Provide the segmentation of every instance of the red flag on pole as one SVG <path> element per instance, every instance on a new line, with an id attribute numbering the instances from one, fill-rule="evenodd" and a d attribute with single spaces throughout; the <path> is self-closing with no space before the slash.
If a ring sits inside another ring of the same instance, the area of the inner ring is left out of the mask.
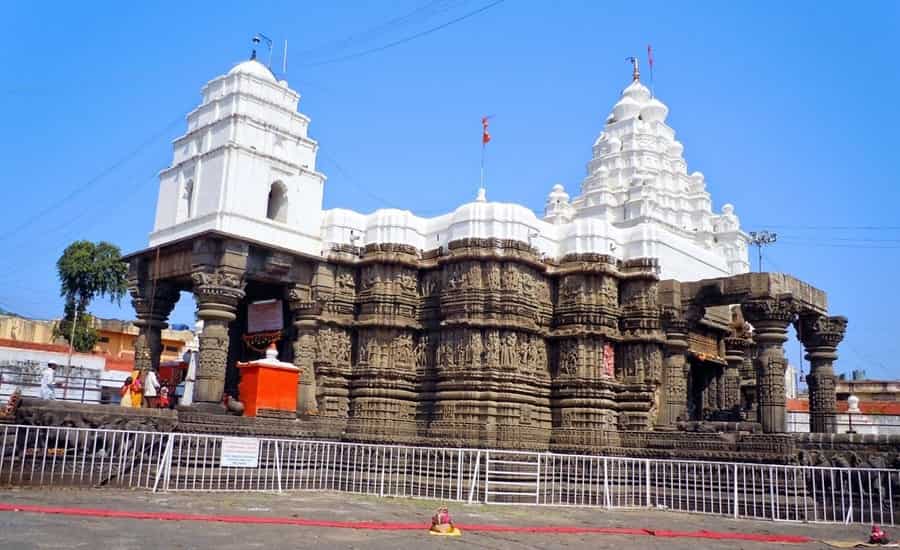
<path id="1" fill-rule="evenodd" d="M 648 63 L 651 70 L 654 64 L 652 49 L 652 47 L 649 43 L 647 47 L 648 59 Z"/>
<path id="2" fill-rule="evenodd" d="M 486 116 L 482 118 L 482 124 L 483 128 L 482 143 L 483 145 L 488 143 L 492 139 L 488 131 L 488 119 L 491 118 Z"/>

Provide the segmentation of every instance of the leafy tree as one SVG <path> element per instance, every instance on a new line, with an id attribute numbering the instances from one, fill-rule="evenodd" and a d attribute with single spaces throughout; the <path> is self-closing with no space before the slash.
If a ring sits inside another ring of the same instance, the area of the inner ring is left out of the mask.
<path id="1" fill-rule="evenodd" d="M 93 243 L 89 241 L 81 240 L 72 243 L 65 249 L 57 262 L 58 275 L 60 282 L 60 295 L 65 298 L 65 316 L 57 331 L 63 337 L 68 341 L 71 336 L 72 320 L 77 311 L 78 319 L 75 328 L 75 336 L 72 346 L 79 351 L 90 351 L 96 342 L 97 336 L 92 324 L 92 319 L 87 313 L 87 308 L 96 297 L 105 296 L 119 304 L 127 289 L 127 267 L 121 259 L 120 249 L 115 245 L 105 242 Z"/>
<path id="2" fill-rule="evenodd" d="M 79 314 L 75 328 L 72 346 L 74 350 L 81 352 L 88 352 L 92 350 L 97 342 L 98 338 L 97 332 L 93 325 L 94 321 L 93 316 L 86 312 Z M 74 304 L 67 301 L 65 308 L 65 315 L 55 328 L 55 337 L 61 337 L 68 341 L 73 336 L 72 327 L 72 321 L 74 313 Z"/>

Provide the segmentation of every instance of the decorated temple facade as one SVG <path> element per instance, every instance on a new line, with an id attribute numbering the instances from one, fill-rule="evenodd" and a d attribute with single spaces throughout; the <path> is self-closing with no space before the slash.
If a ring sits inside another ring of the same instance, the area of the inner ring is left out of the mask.
<path id="1" fill-rule="evenodd" d="M 834 361 L 847 319 L 828 315 L 825 293 L 785 274 L 748 273 L 747 237 L 730 204 L 714 215 L 702 173 L 688 173 L 682 147 L 665 121 L 669 109 L 650 94 L 635 71 L 595 143 L 580 195 L 571 200 L 561 185 L 552 187 L 542 219 L 521 205 L 489 202 L 482 189 L 476 200 L 440 217 L 421 218 L 408 211 L 380 210 L 369 214 L 321 208 L 326 177 L 315 169 L 317 143 L 306 135 L 309 119 L 296 111 L 300 96 L 255 59 L 241 64 L 204 86 L 202 105 L 188 115 L 188 132 L 176 141 L 173 165 L 162 173 L 156 221 L 148 249 L 129 255 L 130 290 L 142 332 L 135 344 L 138 367 L 158 364 L 160 332 L 181 291 L 193 292 L 203 325 L 193 410 L 216 412 L 225 392 L 240 400 L 238 362 L 260 358 L 259 343 L 248 345 L 248 305 L 277 299 L 284 327 L 270 334 L 282 359 L 298 366 L 297 418 L 320 437 L 395 443 L 440 442 L 479 447 L 573 451 L 596 450 L 703 428 L 779 434 L 785 432 L 784 344 L 789 324 L 798 327 L 810 360 L 811 430 L 834 431 Z"/>

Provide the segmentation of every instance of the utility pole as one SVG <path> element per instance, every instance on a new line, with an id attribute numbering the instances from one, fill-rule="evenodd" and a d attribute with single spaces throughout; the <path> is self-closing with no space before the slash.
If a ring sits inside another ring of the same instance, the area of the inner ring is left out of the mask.
<path id="1" fill-rule="evenodd" d="M 758 250 L 758 272 L 762 272 L 762 247 L 768 245 L 775 243 L 777 239 L 777 234 L 773 232 L 765 231 L 766 230 L 758 232 L 750 232 L 749 234 L 751 238 L 750 244 L 756 246 Z"/>
<path id="2" fill-rule="evenodd" d="M 72 359 L 74 342 L 75 330 L 78 318 L 78 312 L 77 303 L 74 306 L 74 312 L 72 328 L 70 334 L 68 356 L 66 369 L 65 386 L 63 392 L 63 400 L 66 399 L 72 365 Z"/>

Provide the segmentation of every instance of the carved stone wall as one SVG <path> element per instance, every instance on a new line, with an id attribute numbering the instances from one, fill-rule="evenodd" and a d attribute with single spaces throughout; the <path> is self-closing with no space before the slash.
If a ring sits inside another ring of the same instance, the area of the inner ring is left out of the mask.
<path id="1" fill-rule="evenodd" d="M 687 283 L 658 280 L 658 264 L 653 258 L 623 262 L 601 254 L 572 254 L 557 261 L 544 258 L 523 241 L 463 238 L 430 252 L 393 244 L 336 247 L 323 258 L 300 257 L 214 235 L 173 246 L 154 270 L 151 254 L 132 258 L 134 305 L 147 328 L 137 342 L 140 361 L 153 362 L 153 327 L 161 326 L 179 289 L 193 289 L 205 327 L 201 336 L 196 402 L 217 407 L 183 412 L 204 426 L 214 424 L 228 363 L 236 310 L 246 305 L 245 281 L 283 295 L 292 317 L 284 332 L 292 347 L 282 347 L 300 370 L 296 427 L 284 428 L 328 438 L 391 443 L 429 443 L 519 449 L 638 454 L 640 443 L 661 448 L 682 440 L 672 434 L 697 406 L 719 413 L 705 428 L 736 424 L 739 391 L 759 402 L 759 419 L 767 432 L 783 432 L 784 400 L 782 343 L 800 302 L 804 315 L 824 315 L 824 294 L 782 275 L 756 274 Z M 829 410 L 827 385 L 837 332 L 818 322 L 803 339 L 814 367 L 815 409 Z M 728 325 L 727 306 L 740 303 L 755 327 L 754 349 L 743 349 L 750 334 L 738 334 Z M 783 453 L 778 438 L 769 438 L 777 448 L 762 450 L 763 454 Z M 657 428 L 665 428 L 652 437 L 645 435 Z"/>

